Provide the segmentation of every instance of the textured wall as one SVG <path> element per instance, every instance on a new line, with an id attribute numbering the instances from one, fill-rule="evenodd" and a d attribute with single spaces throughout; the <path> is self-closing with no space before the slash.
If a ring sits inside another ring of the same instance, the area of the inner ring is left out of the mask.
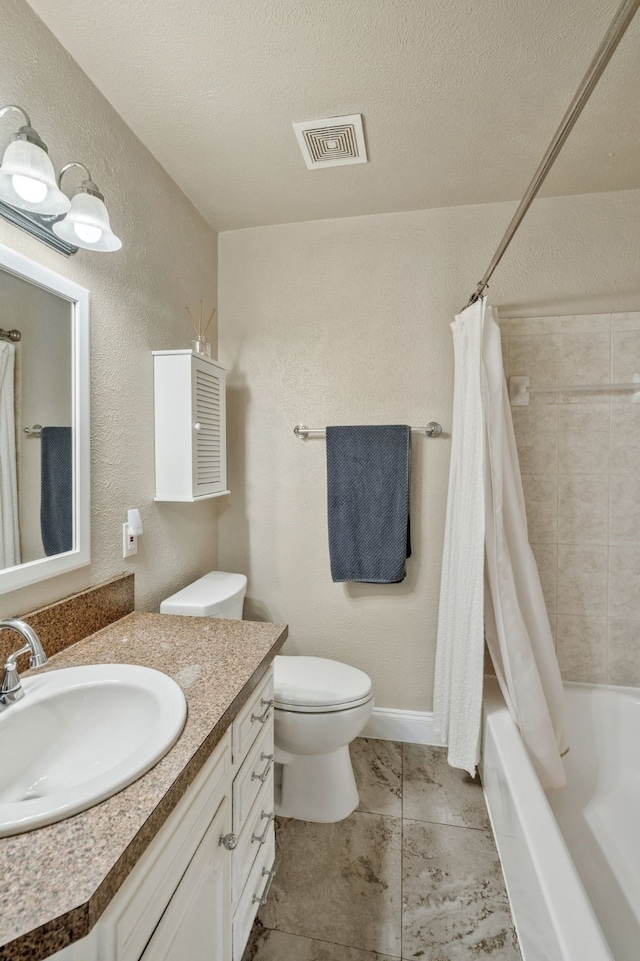
<path id="1" fill-rule="evenodd" d="M 211 306 L 216 296 L 217 237 L 177 187 L 23 1 L 4 0 L 0 36 L 0 103 L 19 103 L 30 113 L 34 126 L 48 144 L 55 169 L 76 158 L 86 164 L 105 195 L 114 229 L 123 238 L 123 251 L 107 255 L 83 250 L 68 260 L 1 220 L 0 241 L 90 289 L 91 297 L 92 566 L 0 597 L 0 616 L 29 610 L 128 570 L 136 573 L 136 604 L 139 609 L 156 609 L 162 597 L 216 565 L 216 501 L 193 505 L 154 504 L 152 377 L 151 349 L 188 346 L 192 336 L 184 315 L 184 304 L 195 307 L 201 297 Z M 145 529 L 136 558 L 122 560 L 122 526 L 128 506 L 141 509 Z M 9 117 L 0 120 L 0 151 L 8 143 L 12 128 Z"/>
<path id="2" fill-rule="evenodd" d="M 633 402 L 633 393 L 602 391 L 583 393 L 531 393 L 531 405 L 512 408 L 527 510 L 529 536 L 538 565 L 564 680 L 640 685 L 640 478 L 640 405 Z M 640 373 L 640 312 L 501 320 L 506 374 L 529 377 L 532 387 L 633 382 L 634 373 Z"/>
<path id="3" fill-rule="evenodd" d="M 220 566 L 249 575 L 249 613 L 290 623 L 288 650 L 337 657 L 362 668 L 373 676 L 378 706 L 423 710 L 430 709 L 451 417 L 452 354 L 449 324 L 487 264 L 514 206 L 501 204 L 288 225 L 223 233 L 220 238 L 220 358 L 230 366 L 230 498 L 219 511 Z M 636 252 L 640 245 L 640 191 L 536 201 L 491 287 L 492 301 L 511 316 L 639 309 L 640 285 Z M 326 528 L 325 441 L 299 441 L 291 431 L 295 424 L 403 422 L 419 426 L 432 419 L 442 422 L 444 438 L 415 440 L 412 486 L 413 555 L 404 584 L 384 587 L 334 584 L 330 580 Z"/>

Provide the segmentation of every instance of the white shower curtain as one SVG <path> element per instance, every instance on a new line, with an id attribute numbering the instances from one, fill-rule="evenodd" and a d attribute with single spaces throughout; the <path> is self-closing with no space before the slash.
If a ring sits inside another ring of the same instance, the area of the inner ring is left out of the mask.
<path id="1" fill-rule="evenodd" d="M 500 686 L 544 787 L 561 787 L 566 781 L 560 755 L 563 748 L 563 696 L 562 683 L 535 561 L 528 543 L 525 508 L 508 396 L 503 370 L 499 329 L 494 314 L 483 299 L 459 314 L 452 325 L 456 366 L 454 396 L 452 464 L 449 488 L 437 652 L 434 714 L 437 727 L 449 742 L 449 763 L 474 773 L 479 757 L 483 639 L 484 633 Z M 478 430 L 478 439 L 466 438 L 471 425 Z M 478 509 L 478 485 L 483 507 Z M 481 557 L 477 541 L 484 542 Z M 483 589 L 485 605 L 479 600 Z M 477 409 L 470 409 L 479 398 Z M 459 400 L 467 402 L 461 410 Z"/>
<path id="2" fill-rule="evenodd" d="M 20 545 L 19 534 L 16 455 L 14 375 L 15 357 L 15 348 L 13 344 L 0 342 L 0 567 L 5 568 L 14 566 L 20 563 Z"/>
<path id="3" fill-rule="evenodd" d="M 439 611 L 434 698 L 434 722 L 437 730 L 448 744 L 448 759 L 451 766 L 464 768 L 474 775 L 478 760 L 483 678 L 484 640 L 483 620 L 484 582 L 484 532 L 483 423 L 481 367 L 483 306 L 477 302 L 457 317 L 452 325 L 455 363 L 452 440 Z"/>

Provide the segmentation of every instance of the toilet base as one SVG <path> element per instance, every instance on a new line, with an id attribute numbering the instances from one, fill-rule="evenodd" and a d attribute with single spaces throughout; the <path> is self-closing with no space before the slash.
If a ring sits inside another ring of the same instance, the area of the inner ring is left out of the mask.
<path id="1" fill-rule="evenodd" d="M 322 823 L 334 823 L 347 817 L 358 807 L 359 799 L 348 746 L 320 755 L 294 755 L 276 747 L 275 757 L 276 767 L 276 795 L 275 812 L 278 816 Z"/>

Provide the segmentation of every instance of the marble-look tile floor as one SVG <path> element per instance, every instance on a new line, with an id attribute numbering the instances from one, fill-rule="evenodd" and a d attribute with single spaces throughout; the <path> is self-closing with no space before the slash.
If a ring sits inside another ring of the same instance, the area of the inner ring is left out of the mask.
<path id="1" fill-rule="evenodd" d="M 352 744 L 352 757 L 360 794 L 360 806 L 349 818 L 336 824 L 319 824 L 279 818 L 276 824 L 276 875 L 268 903 L 259 914 L 242 961 L 503 961 L 521 961 L 498 857 L 490 829 L 481 786 L 464 773 L 447 766 L 445 749 L 360 738 Z"/>

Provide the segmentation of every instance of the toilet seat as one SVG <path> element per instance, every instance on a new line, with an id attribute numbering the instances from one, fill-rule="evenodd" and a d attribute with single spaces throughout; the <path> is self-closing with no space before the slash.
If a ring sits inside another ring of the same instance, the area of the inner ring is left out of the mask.
<path id="1" fill-rule="evenodd" d="M 371 680 L 366 673 L 343 663 L 324 658 L 301 656 L 287 656 L 277 655 L 274 661 L 274 708 L 297 713 L 325 713 L 348 710 L 368 702 L 373 696 Z"/>

